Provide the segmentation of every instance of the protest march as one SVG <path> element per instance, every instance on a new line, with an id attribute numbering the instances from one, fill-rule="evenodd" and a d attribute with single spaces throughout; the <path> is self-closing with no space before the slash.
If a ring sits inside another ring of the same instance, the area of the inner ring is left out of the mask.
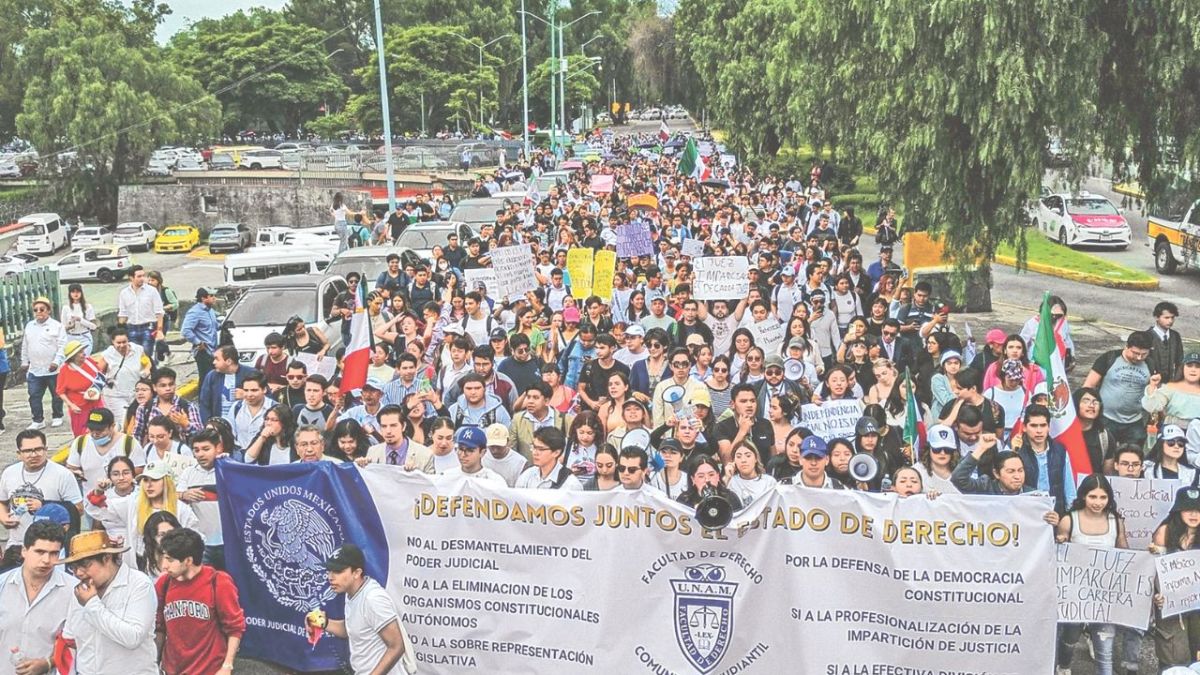
<path id="1" fill-rule="evenodd" d="M 537 184 L 565 162 L 542 149 L 480 177 L 475 194 L 514 193 L 467 242 L 455 235 L 419 259 L 391 253 L 379 278 L 347 275 L 348 289 L 332 303 L 344 318 L 341 347 L 298 317 L 264 336 L 265 357 L 249 362 L 217 335 L 206 288 L 185 318 L 183 334 L 204 367 L 195 401 L 175 395 L 175 372 L 147 355 L 136 332 L 122 327 L 113 337 L 147 373 L 125 378 L 120 350 L 94 360 L 88 344 L 58 339 L 40 309 L 26 334 L 34 355 L 85 379 L 78 395 L 63 389 L 77 431 L 60 465 L 39 426 L 15 434 L 18 461 L 0 472 L 0 519 L 8 534 L 0 583 L 0 675 L 230 672 L 239 654 L 296 672 L 412 673 L 525 672 L 550 673 L 1069 673 L 1083 640 L 1099 673 L 1138 673 L 1144 645 L 1163 667 L 1191 665 L 1200 653 L 1200 352 L 1184 351 L 1170 301 L 1098 355 L 1078 353 L 1065 297 L 1048 294 L 1022 324 L 986 326 L 978 341 L 963 325 L 956 301 L 898 264 L 904 239 L 865 246 L 873 232 L 905 231 L 885 204 L 876 215 L 842 207 L 816 164 L 806 177 L 756 174 L 702 132 L 673 133 L 584 135 L 587 152 L 546 191 Z M 400 231 L 433 216 L 390 213 Z"/>

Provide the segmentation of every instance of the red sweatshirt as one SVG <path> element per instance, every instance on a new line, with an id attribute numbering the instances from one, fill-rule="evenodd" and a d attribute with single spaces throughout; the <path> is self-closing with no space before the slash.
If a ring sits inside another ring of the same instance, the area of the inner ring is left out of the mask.
<path id="1" fill-rule="evenodd" d="M 164 574 L 155 582 L 159 604 L 156 620 L 156 631 L 166 635 L 162 667 L 167 675 L 215 675 L 224 663 L 228 637 L 241 637 L 245 630 L 245 618 L 238 599 L 238 592 L 230 576 L 205 564 L 198 575 L 190 581 L 178 581 Z"/>

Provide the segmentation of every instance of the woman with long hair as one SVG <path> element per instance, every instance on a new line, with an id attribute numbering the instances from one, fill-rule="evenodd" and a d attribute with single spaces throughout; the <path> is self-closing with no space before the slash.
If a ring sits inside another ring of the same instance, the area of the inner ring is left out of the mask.
<path id="1" fill-rule="evenodd" d="M 623 371 L 618 370 L 611 373 L 608 378 L 606 394 L 601 397 L 601 402 L 597 410 L 598 417 L 603 427 L 603 438 L 607 438 L 608 434 L 624 424 L 622 413 L 623 404 L 627 400 L 641 395 L 632 389 L 629 378 Z"/>
<path id="2" fill-rule="evenodd" d="M 260 433 L 245 451 L 245 463 L 256 464 L 261 466 L 287 464 L 298 461 L 299 458 L 294 449 L 293 437 L 295 430 L 293 413 L 286 405 L 278 404 L 268 409 L 265 415 Z"/>
<path id="3" fill-rule="evenodd" d="M 332 432 L 330 446 L 326 451 L 327 455 L 351 461 L 366 457 L 371 441 L 359 423 L 351 418 L 337 422 Z"/>
<path id="4" fill-rule="evenodd" d="M 777 485 L 777 481 L 766 473 L 765 467 L 762 465 L 758 451 L 751 443 L 743 441 L 733 448 L 733 461 L 726 468 L 726 486 L 741 499 L 743 504 L 748 504 L 769 491 Z"/>
<path id="5" fill-rule="evenodd" d="M 782 484 L 792 484 L 794 478 L 802 469 L 801 445 L 804 439 L 810 435 L 807 429 L 800 427 L 794 427 L 783 435 L 776 431 L 776 438 L 783 438 L 782 451 L 769 459 L 766 468 L 766 473 Z"/>
<path id="6" fill-rule="evenodd" d="M 941 494 L 956 494 L 961 491 L 951 483 L 951 474 L 961 460 L 958 444 L 957 436 L 951 428 L 943 425 L 935 425 L 928 430 L 926 447 L 913 467 L 921 476 L 923 484 Z"/>
<path id="7" fill-rule="evenodd" d="M 859 484 L 850 473 L 849 464 L 855 453 L 855 449 L 849 440 L 841 438 L 834 438 L 828 442 L 827 449 L 829 460 L 826 471 L 830 478 L 840 483 L 847 489 L 859 489 Z"/>
<path id="8" fill-rule="evenodd" d="M 1165 423 L 1173 423 L 1187 429 L 1192 420 L 1200 418 L 1200 361 L 1195 360 L 1194 354 L 1188 354 L 1182 369 L 1182 379 L 1178 381 L 1163 383 L 1161 375 L 1152 375 L 1149 383 L 1145 388 L 1141 406 L 1149 413 L 1154 414 L 1162 413 Z M 1200 452 L 1200 448 L 1189 448 L 1193 455 Z"/>
<path id="9" fill-rule="evenodd" d="M 576 393 L 572 388 L 563 384 L 561 370 L 556 363 L 546 363 L 542 369 L 541 376 L 543 381 L 551 387 L 552 393 L 549 405 L 560 413 L 569 413 L 575 405 Z"/>
<path id="10" fill-rule="evenodd" d="M 855 398 L 855 393 L 850 378 L 851 372 L 849 368 L 844 365 L 836 365 L 829 368 L 825 373 L 824 380 L 814 393 L 812 403 L 819 403 L 832 400 L 846 400 Z"/>
<path id="11" fill-rule="evenodd" d="M 939 366 L 930 379 L 929 388 L 931 401 L 930 406 L 934 414 L 939 414 L 945 407 L 956 399 L 955 391 L 956 387 L 954 378 L 963 366 L 963 360 L 960 352 L 949 350 L 941 354 Z"/>
<path id="12" fill-rule="evenodd" d="M 1200 549 L 1200 489 L 1184 486 L 1177 491 L 1173 505 L 1168 516 L 1155 530 L 1149 550 L 1152 554 L 1160 555 Z M 1200 611 L 1189 611 L 1173 617 L 1165 618 L 1156 612 L 1153 634 L 1160 668 L 1190 665 L 1200 651 Z M 1157 592 L 1153 599 L 1156 606 L 1161 611 L 1165 598 Z"/>
<path id="13" fill-rule="evenodd" d="M 1000 371 L 1001 365 L 1006 361 L 1012 359 L 1020 362 L 1022 369 L 1022 383 L 1025 391 L 1034 392 L 1037 384 L 1045 381 L 1045 375 L 1041 368 L 1030 362 L 1027 347 L 1024 339 L 1019 334 L 1010 334 L 1005 339 L 1003 349 L 1003 356 L 989 365 L 985 372 L 980 392 L 1001 384 L 1002 375 Z"/>
<path id="14" fill-rule="evenodd" d="M 619 488 L 621 484 L 618 473 L 618 451 L 607 443 L 600 446 L 596 451 L 593 464 L 594 472 L 592 476 L 584 482 L 584 489 L 588 491 L 609 491 Z"/>
<path id="15" fill-rule="evenodd" d="M 1112 475 L 1113 465 L 1118 448 L 1116 440 L 1105 427 L 1103 415 L 1103 403 L 1098 389 L 1082 387 L 1073 392 L 1073 402 L 1093 471 L 1100 472 L 1103 466 L 1103 472 Z"/>
<path id="16" fill-rule="evenodd" d="M 1157 479 L 1177 479 L 1184 485 L 1197 486 L 1199 474 L 1186 455 L 1186 433 L 1177 425 L 1171 424 L 1164 426 L 1157 441 L 1147 456 L 1143 470 L 1143 477 Z"/>
<path id="17" fill-rule="evenodd" d="M 905 402 L 899 384 L 899 375 L 896 367 L 893 362 L 888 359 L 880 357 L 873 360 L 873 372 L 876 381 L 864 397 L 864 403 L 868 405 L 874 404 L 881 405 L 887 416 L 887 424 L 901 423 L 901 417 L 905 410 Z"/>
<path id="18" fill-rule="evenodd" d="M 626 312 L 626 317 L 630 324 L 637 323 L 643 318 L 649 315 L 650 313 L 646 305 L 645 294 L 643 290 L 638 289 L 633 291 L 630 295 Z"/>
<path id="19" fill-rule="evenodd" d="M 289 354 L 294 356 L 299 353 L 313 354 L 320 358 L 326 354 L 330 346 L 328 339 L 321 330 L 315 327 L 306 325 L 304 320 L 298 316 L 294 316 L 286 322 L 283 333 L 285 347 Z"/>
<path id="20" fill-rule="evenodd" d="M 94 308 L 85 298 L 82 285 L 78 283 L 71 283 L 68 288 L 68 298 L 61 308 L 60 321 L 68 335 L 68 340 L 77 340 L 85 345 L 84 350 L 86 354 L 91 355 L 94 343 L 94 331 L 98 328 L 99 324 Z"/>
<path id="21" fill-rule="evenodd" d="M 729 358 L 731 366 L 731 372 L 737 374 L 734 378 L 735 380 L 743 371 L 749 351 L 755 346 L 754 338 L 751 332 L 746 328 L 739 328 L 734 331 L 730 340 L 730 347 L 727 357 Z"/>
<path id="22" fill-rule="evenodd" d="M 427 447 L 432 443 L 431 428 L 432 418 L 425 418 L 425 405 L 422 392 L 413 392 L 406 395 L 402 401 L 401 406 L 403 413 L 404 436 L 414 443 Z"/>
<path id="23" fill-rule="evenodd" d="M 787 441 L 792 433 L 796 424 L 796 416 L 800 408 L 801 403 L 791 395 L 785 394 L 770 397 L 767 412 L 768 419 L 774 430 L 775 445 L 771 450 L 771 456 L 781 455 L 785 451 Z"/>
<path id="24" fill-rule="evenodd" d="M 729 356 L 725 355 L 718 355 L 712 363 L 710 376 L 703 381 L 708 389 L 712 406 L 712 414 L 714 418 L 719 418 L 731 406 L 731 392 L 732 384 L 730 380 L 731 369 Z"/>
<path id="25" fill-rule="evenodd" d="M 154 512 L 167 511 L 174 515 L 184 527 L 194 528 L 198 521 L 191 508 L 179 501 L 175 483 L 168 472 L 166 465 L 160 464 L 149 468 L 138 477 L 138 489 L 123 497 L 108 498 L 102 481 L 86 495 L 84 506 L 86 514 L 102 524 L 111 538 L 123 538 L 127 544 L 132 544 L 123 555 L 123 562 L 133 568 L 138 567 L 138 556 L 144 555 L 144 544 L 139 534 L 143 532 L 147 521 Z"/>
<path id="26" fill-rule="evenodd" d="M 765 377 L 765 354 L 763 349 L 757 346 L 754 346 L 750 348 L 745 357 L 745 361 L 741 371 L 735 379 L 735 384 L 747 383 L 754 384 L 762 381 Z"/>
<path id="27" fill-rule="evenodd" d="M 351 224 L 354 216 L 358 214 L 347 207 L 342 192 L 336 192 L 333 198 L 330 214 L 333 220 L 334 232 L 338 238 L 338 253 L 345 251 L 350 245 Z"/>
<path id="28" fill-rule="evenodd" d="M 575 476 L 582 478 L 589 477 L 595 473 L 595 461 L 604 428 L 601 418 L 595 412 L 585 411 L 576 416 L 568 429 L 566 447 L 562 457 L 563 465 L 570 469 Z"/>
<path id="29" fill-rule="evenodd" d="M 138 557 L 139 570 L 152 579 L 156 579 L 163 573 L 162 566 L 162 552 L 160 548 L 161 540 L 166 533 L 182 527 L 175 515 L 168 511 L 156 511 L 149 516 L 141 532 L 143 554 Z"/>
<path id="30" fill-rule="evenodd" d="M 700 455 L 689 459 L 686 468 L 689 474 L 689 484 L 687 490 L 677 498 L 679 502 L 694 508 L 700 503 L 706 490 L 711 490 L 729 502 L 734 512 L 743 509 L 743 503 L 740 497 L 723 483 L 722 476 L 724 472 L 720 463 L 710 455 Z"/>

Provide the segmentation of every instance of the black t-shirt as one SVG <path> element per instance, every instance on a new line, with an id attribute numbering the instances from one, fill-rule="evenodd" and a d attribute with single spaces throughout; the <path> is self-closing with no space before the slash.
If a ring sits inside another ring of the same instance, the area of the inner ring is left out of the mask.
<path id="1" fill-rule="evenodd" d="M 592 359 L 585 364 L 580 372 L 579 383 L 587 383 L 587 395 L 596 401 L 602 396 L 608 396 L 608 380 L 613 373 L 620 372 L 624 373 L 627 378 L 631 374 L 628 366 L 614 359 L 612 367 L 608 368 L 602 367 L 597 359 Z"/>
<path id="2" fill-rule="evenodd" d="M 773 425 L 766 420 L 756 416 L 755 420 L 747 440 L 751 442 L 759 452 L 760 458 L 765 467 L 769 462 L 775 441 Z M 717 423 L 716 428 L 716 436 L 718 441 L 733 441 L 738 435 L 738 420 L 736 416 L 729 416 Z"/>
<path id="3" fill-rule="evenodd" d="M 541 382 L 541 373 L 544 363 L 539 357 L 534 357 L 527 361 L 523 362 L 513 358 L 506 358 L 497 367 L 497 371 L 512 380 L 518 392 L 523 392 L 529 390 L 535 382 Z"/>

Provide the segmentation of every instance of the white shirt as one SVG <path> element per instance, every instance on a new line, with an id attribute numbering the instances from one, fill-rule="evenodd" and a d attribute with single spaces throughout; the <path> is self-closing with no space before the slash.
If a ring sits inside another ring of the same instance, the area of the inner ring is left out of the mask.
<path id="1" fill-rule="evenodd" d="M 158 290 L 147 284 L 143 284 L 140 289 L 135 291 L 132 284 L 121 289 L 118 298 L 118 318 L 124 318 L 129 325 L 137 326 L 156 323 L 158 318 L 164 314 L 163 304 Z"/>
<path id="2" fill-rule="evenodd" d="M 223 539 L 218 504 L 217 500 L 205 501 L 188 504 L 187 508 L 194 514 L 196 521 L 194 528 L 204 536 L 206 546 L 218 546 L 223 544 Z M 181 482 L 191 488 L 201 488 L 207 486 L 216 486 L 215 466 L 211 469 L 204 469 L 198 464 L 194 464 L 183 472 Z"/>
<path id="3" fill-rule="evenodd" d="M 249 447 L 257 437 L 262 428 L 266 412 L 276 404 L 267 396 L 263 401 L 257 413 L 253 412 L 249 404 L 244 401 L 236 401 L 230 408 L 229 412 L 225 417 L 230 420 L 235 439 L 236 446 L 243 450 Z"/>
<path id="4" fill-rule="evenodd" d="M 514 487 L 530 489 L 552 489 L 560 475 L 559 470 L 552 471 L 548 478 L 543 478 L 540 470 L 537 466 L 532 466 L 520 474 Z M 583 485 L 568 469 L 566 479 L 559 489 L 568 490 L 583 490 Z M 567 470 L 563 466 L 560 470 Z"/>
<path id="5" fill-rule="evenodd" d="M 166 452 L 162 456 L 152 443 L 148 443 L 143 449 L 145 456 L 146 470 L 158 464 L 164 464 L 175 483 L 177 491 L 183 492 L 188 487 L 183 478 L 185 471 L 196 464 L 191 449 L 181 441 L 171 440 Z"/>
<path id="6" fill-rule="evenodd" d="M 917 462 L 913 464 L 913 468 L 921 475 L 923 487 L 925 492 L 932 490 L 936 491 L 942 494 L 959 494 L 960 490 L 954 486 L 950 479 L 946 478 L 944 479 L 934 474 L 926 469 L 923 463 Z"/>
<path id="7" fill-rule="evenodd" d="M 644 347 L 641 352 L 634 352 L 624 347 L 615 352 L 613 359 L 625 365 L 631 369 L 638 362 L 647 359 L 649 355 L 648 349 Z"/>
<path id="8" fill-rule="evenodd" d="M 145 543 L 141 532 L 137 526 L 139 513 L 140 491 L 136 489 L 128 495 L 121 497 L 106 497 L 105 506 L 96 506 L 90 501 L 85 501 L 84 508 L 85 513 L 103 525 L 111 538 L 123 538 L 128 549 L 122 556 L 123 566 L 137 570 L 137 556 L 144 554 Z M 184 502 L 176 501 L 174 512 L 183 528 L 194 528 L 197 521 L 195 514 Z"/>
<path id="9" fill-rule="evenodd" d="M 0 501 L 6 502 L 11 513 L 17 516 L 20 523 L 16 529 L 8 530 L 9 544 L 17 546 L 23 545 L 24 532 L 33 521 L 33 514 L 24 511 L 24 498 L 28 496 L 38 497 L 44 501 L 63 501 L 76 504 L 84 501 L 74 474 L 64 467 L 49 460 L 43 468 L 33 472 L 27 472 L 21 462 L 16 462 L 0 472 Z M 14 504 L 14 494 L 20 498 L 20 504 Z"/>
<path id="10" fill-rule="evenodd" d="M 25 325 L 21 343 L 21 363 L 28 366 L 30 374 L 40 376 L 51 375 L 50 365 L 62 365 L 61 352 L 67 341 L 67 334 L 61 323 L 54 319 L 48 317 L 43 323 L 33 319 Z"/>
<path id="11" fill-rule="evenodd" d="M 347 594 L 345 605 L 345 628 L 348 636 L 351 666 L 355 675 L 369 675 L 384 657 L 388 648 L 378 633 L 393 622 L 399 622 L 399 616 L 395 606 L 385 590 L 373 579 L 368 578 L 358 592 L 353 595 Z M 389 675 L 405 675 L 402 663 L 398 663 L 389 671 Z"/>
<path id="12" fill-rule="evenodd" d="M 64 635 L 75 640 L 77 645 L 76 666 L 77 672 L 87 675 L 158 675 L 157 652 L 154 637 L 157 598 L 152 581 L 145 574 L 122 564 L 103 596 L 96 596 L 81 608 L 77 602 L 70 603 Z"/>
<path id="13" fill-rule="evenodd" d="M 65 620 L 71 605 L 77 605 L 72 591 L 78 580 L 66 574 L 62 567 L 56 566 L 33 602 L 29 603 L 22 571 L 19 567 L 0 575 L 0 643 L 5 651 L 0 661 L 0 675 L 14 675 L 15 669 L 8 658 L 10 648 L 18 647 L 26 659 L 45 659 L 53 653 L 54 636 Z"/>
<path id="14" fill-rule="evenodd" d="M 105 478 L 108 465 L 114 457 L 124 455 L 126 434 L 114 433 L 102 454 L 91 435 L 87 434 L 71 441 L 67 465 L 81 467 L 83 474 L 83 493 L 91 491 L 101 479 Z M 130 438 L 130 452 L 129 457 L 135 467 L 146 467 L 146 453 L 135 439 Z M 79 439 L 83 439 L 81 451 Z"/>
<path id="15" fill-rule="evenodd" d="M 91 304 L 87 304 L 85 308 L 78 305 L 63 306 L 60 315 L 60 322 L 66 327 L 73 319 L 74 325 L 67 331 L 74 336 L 90 336 L 91 332 L 98 327 L 95 310 Z"/>
<path id="16" fill-rule="evenodd" d="M 673 483 L 669 483 L 666 478 L 666 473 L 664 469 L 656 472 L 648 479 L 647 484 L 662 492 L 672 499 L 677 499 L 682 493 L 686 491 L 688 482 L 688 474 L 681 470 L 679 480 Z"/>
<path id="17" fill-rule="evenodd" d="M 509 487 L 514 487 L 519 477 L 529 464 L 527 460 L 523 455 L 511 449 L 503 459 L 497 459 L 489 452 L 484 455 L 482 462 L 484 467 L 494 471 L 500 475 Z"/>
<path id="18" fill-rule="evenodd" d="M 433 454 L 434 474 L 444 474 L 451 470 L 458 469 L 461 467 L 456 452 L 452 451 L 444 455 Z"/>
<path id="19" fill-rule="evenodd" d="M 116 415 L 123 415 L 134 396 L 136 384 L 140 379 L 143 366 L 144 350 L 140 345 L 130 343 L 128 354 L 123 355 L 111 344 L 100 354 L 106 364 L 105 375 L 111 386 L 104 388 L 103 395 L 106 407 Z"/>
<path id="20" fill-rule="evenodd" d="M 456 479 L 461 477 L 507 486 L 507 481 L 502 475 L 486 467 L 481 467 L 480 470 L 474 473 L 465 473 L 460 466 L 444 472 L 443 476 L 447 479 Z"/>
<path id="21" fill-rule="evenodd" d="M 728 488 L 742 500 L 743 506 L 747 505 L 755 499 L 769 491 L 777 485 L 777 480 L 768 475 L 764 474 L 753 479 L 745 479 L 736 474 L 729 481 Z"/>

